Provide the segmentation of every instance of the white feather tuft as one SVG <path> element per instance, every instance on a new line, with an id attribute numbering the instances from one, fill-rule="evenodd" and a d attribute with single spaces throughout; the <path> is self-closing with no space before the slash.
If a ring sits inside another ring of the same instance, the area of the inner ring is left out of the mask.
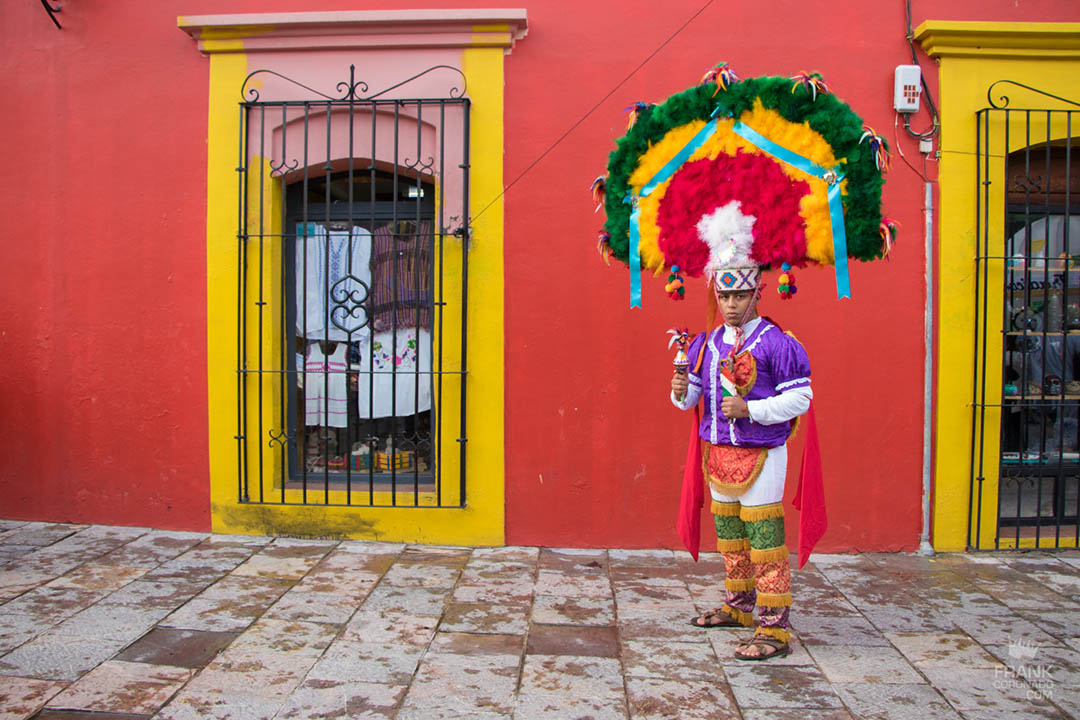
<path id="1" fill-rule="evenodd" d="M 699 238 L 709 247 L 709 260 L 705 268 L 706 276 L 723 269 L 753 267 L 757 264 L 750 258 L 754 239 L 752 232 L 756 217 L 742 213 L 739 200 L 733 200 L 728 203 L 701 217 L 696 227 Z"/>

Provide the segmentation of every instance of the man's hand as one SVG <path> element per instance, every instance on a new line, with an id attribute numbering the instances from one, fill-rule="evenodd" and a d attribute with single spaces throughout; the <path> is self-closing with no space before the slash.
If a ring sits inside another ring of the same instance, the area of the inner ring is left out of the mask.
<path id="1" fill-rule="evenodd" d="M 749 417 L 748 407 L 746 402 L 742 397 L 736 395 L 722 398 L 721 409 L 725 417 L 730 418 L 742 418 Z"/>
<path id="2" fill-rule="evenodd" d="M 671 383 L 671 388 L 675 398 L 681 399 L 685 397 L 688 390 L 689 383 L 687 374 L 682 374 L 676 372 L 673 377 Z"/>

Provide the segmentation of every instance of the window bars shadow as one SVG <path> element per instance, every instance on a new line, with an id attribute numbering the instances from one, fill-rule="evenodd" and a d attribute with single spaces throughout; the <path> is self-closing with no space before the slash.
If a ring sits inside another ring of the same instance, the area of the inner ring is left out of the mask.
<path id="1" fill-rule="evenodd" d="M 372 94 L 350 66 L 348 80 L 336 84 L 338 95 L 329 95 L 271 70 L 256 70 L 244 80 L 239 104 L 237 246 L 237 417 L 237 494 L 241 503 L 383 507 L 462 507 L 466 505 L 469 111 L 461 70 L 438 65 Z M 423 97 L 398 97 L 407 85 Z M 455 83 L 448 91 L 440 87 L 448 75 Z"/>
<path id="2" fill-rule="evenodd" d="M 972 410 L 971 469 L 968 546 L 975 550 L 1078 547 L 1080 540 L 1080 425 L 1080 141 L 1076 136 L 1080 111 L 1055 107 L 1015 108 L 1004 93 L 995 100 L 995 87 L 1007 84 L 1033 93 L 1043 105 L 1047 98 L 1073 107 L 1078 103 L 1005 79 L 989 86 L 988 107 L 977 112 L 975 306 L 975 358 Z"/>

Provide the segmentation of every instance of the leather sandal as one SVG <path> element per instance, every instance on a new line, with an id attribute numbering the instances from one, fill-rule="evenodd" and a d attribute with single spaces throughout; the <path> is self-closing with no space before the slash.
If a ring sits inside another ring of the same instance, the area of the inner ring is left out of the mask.
<path id="1" fill-rule="evenodd" d="M 727 613 L 721 608 L 716 608 L 693 618 L 688 623 L 696 628 L 706 629 L 720 627 L 743 627 L 742 623 Z"/>
<path id="2" fill-rule="evenodd" d="M 784 657 L 792 652 L 790 644 L 765 634 L 757 633 L 752 637 L 742 642 L 734 653 L 737 659 L 745 661 L 763 661 L 777 656 Z M 759 655 L 747 655 L 743 651 L 751 647 L 757 647 Z"/>

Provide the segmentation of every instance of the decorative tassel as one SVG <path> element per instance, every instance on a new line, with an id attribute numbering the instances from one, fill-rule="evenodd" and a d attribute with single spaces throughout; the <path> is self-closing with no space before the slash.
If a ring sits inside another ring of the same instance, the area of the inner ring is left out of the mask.
<path id="1" fill-rule="evenodd" d="M 777 594 L 763 593 L 758 592 L 756 598 L 756 605 L 763 607 L 790 607 L 792 604 L 792 597 L 790 593 Z"/>
<path id="2" fill-rule="evenodd" d="M 750 550 L 749 538 L 729 539 L 722 539 L 718 538 L 717 543 L 717 551 L 721 553 L 732 553 Z"/>
<path id="3" fill-rule="evenodd" d="M 736 620 L 745 627 L 752 627 L 754 624 L 754 620 L 753 613 L 740 610 L 725 603 L 721 609 L 723 612 Z"/>
<path id="4" fill-rule="evenodd" d="M 778 547 L 762 550 L 750 549 L 750 558 L 753 563 L 759 563 L 786 562 L 789 556 L 789 552 L 785 544 Z"/>
<path id="5" fill-rule="evenodd" d="M 756 629 L 755 634 L 765 635 L 773 638 L 781 642 L 786 643 L 790 643 L 790 631 L 776 627 L 764 627 L 760 626 Z"/>
<path id="6" fill-rule="evenodd" d="M 671 267 L 671 272 L 668 277 L 668 282 L 665 286 L 665 292 L 674 300 L 681 300 L 685 299 L 685 293 L 684 280 L 680 274 L 680 269 L 677 265 Z"/>
<path id="7" fill-rule="evenodd" d="M 725 503 L 713 500 L 710 507 L 711 514 L 726 517 L 739 517 L 741 508 L 740 503 L 736 502 Z"/>
<path id="8" fill-rule="evenodd" d="M 737 592 L 746 592 L 755 590 L 756 586 L 756 579 L 752 577 L 747 578 L 725 578 L 724 584 L 726 590 Z"/>
<path id="9" fill-rule="evenodd" d="M 627 131 L 633 128 L 640 114 L 649 107 L 647 103 L 641 101 L 637 101 L 631 105 L 624 108 L 624 112 L 628 113 L 628 118 Z"/>
<path id="10" fill-rule="evenodd" d="M 828 85 L 819 72 L 808 73 L 804 71 L 789 78 L 793 81 L 792 92 L 794 94 L 798 87 L 803 86 L 811 96 L 812 101 L 816 101 L 817 93 L 825 94 L 830 92 Z"/>
<path id="11" fill-rule="evenodd" d="M 600 231 L 598 234 L 597 250 L 603 259 L 606 265 L 610 266 L 610 257 L 612 253 L 612 249 L 610 243 L 610 234 L 605 231 Z"/>
<path id="12" fill-rule="evenodd" d="M 782 273 L 778 276 L 778 282 L 777 291 L 781 299 L 785 300 L 789 299 L 798 292 L 795 283 L 795 275 L 791 268 L 790 264 L 785 262 L 781 266 Z"/>
<path id="13" fill-rule="evenodd" d="M 726 62 L 721 62 L 706 72 L 703 76 L 701 81 L 701 85 L 716 84 L 716 89 L 713 94 L 713 98 L 721 90 L 726 90 L 739 80 L 738 75 L 730 68 Z"/>
<path id="14" fill-rule="evenodd" d="M 884 259 L 890 259 L 891 247 L 895 242 L 899 223 L 890 219 L 883 217 L 879 227 L 879 233 L 882 239 L 882 249 L 881 254 Z"/>
<path id="15" fill-rule="evenodd" d="M 746 522 L 754 522 L 762 520 L 784 517 L 784 511 L 783 504 L 779 502 L 758 506 L 742 506 L 739 513 L 739 518 Z"/>
<path id="16" fill-rule="evenodd" d="M 605 203 L 606 199 L 606 185 L 607 173 L 597 177 L 591 185 L 591 190 L 593 199 L 597 204 L 594 213 L 600 210 Z"/>
<path id="17" fill-rule="evenodd" d="M 864 126 L 864 130 L 859 142 L 869 141 L 870 148 L 874 155 L 875 165 L 880 172 L 886 172 L 888 169 L 890 157 L 884 138 L 876 133 L 872 127 Z"/>

